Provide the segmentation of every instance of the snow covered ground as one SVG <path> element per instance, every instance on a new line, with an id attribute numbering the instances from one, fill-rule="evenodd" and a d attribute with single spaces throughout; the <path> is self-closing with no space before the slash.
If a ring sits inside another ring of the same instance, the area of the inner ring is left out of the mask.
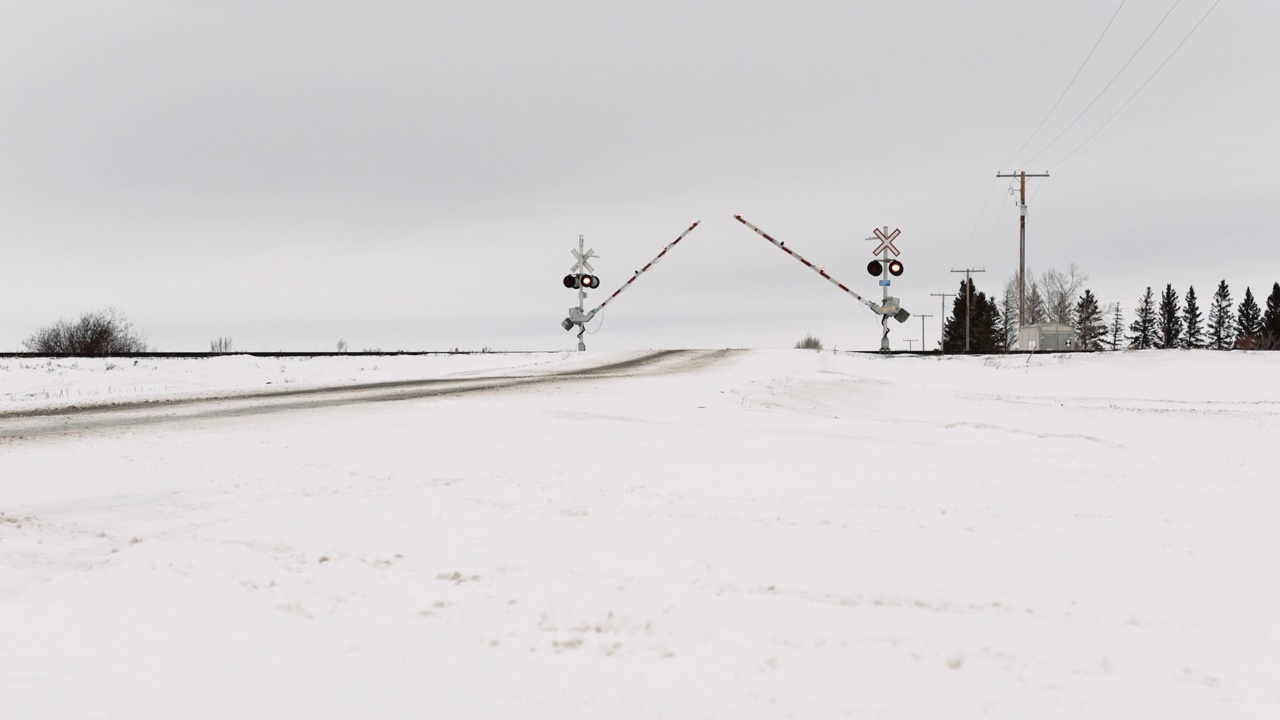
<path id="1" fill-rule="evenodd" d="M 150 360 L 138 362 L 0 360 L 0 710 L 4 718 L 839 717 L 934 718 L 1280 718 L 1280 471 L 1280 353 L 1157 352 L 993 358 L 852 356 L 800 351 L 690 351 L 647 359 L 640 353 L 281 359 Z M 344 384 L 384 385 L 281 399 L 263 392 Z M 168 397 L 186 404 L 111 405 Z"/>

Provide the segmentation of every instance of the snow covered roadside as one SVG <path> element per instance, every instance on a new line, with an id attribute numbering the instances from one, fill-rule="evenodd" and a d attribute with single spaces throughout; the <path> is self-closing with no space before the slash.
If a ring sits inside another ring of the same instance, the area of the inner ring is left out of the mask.
<path id="1" fill-rule="evenodd" d="M 20 717 L 1088 717 L 1275 717 L 1279 581 L 1269 567 L 1280 546 L 1280 504 L 1272 440 L 1280 426 L 1280 358 L 1254 353 L 1150 353 L 1032 358 L 885 358 L 784 351 L 743 353 L 664 367 L 653 375 L 533 385 L 488 393 L 241 417 L 207 418 L 0 442 L 0 706 Z"/>
<path id="2" fill-rule="evenodd" d="M 84 407 L 171 399 L 236 395 L 272 390 L 495 374 L 531 373 L 568 370 L 583 366 L 588 361 L 578 353 L 504 353 L 364 356 L 280 357 L 237 355 L 209 358 L 153 358 L 131 359 L 109 358 L 0 358 L 0 412 L 38 410 L 70 406 Z"/>

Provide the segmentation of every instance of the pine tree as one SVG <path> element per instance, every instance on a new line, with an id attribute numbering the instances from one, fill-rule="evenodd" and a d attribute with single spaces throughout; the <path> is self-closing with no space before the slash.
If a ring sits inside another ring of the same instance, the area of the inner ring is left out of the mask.
<path id="1" fill-rule="evenodd" d="M 1095 298 L 1089 289 L 1085 289 L 1083 294 L 1075 305 L 1073 315 L 1079 350 L 1091 351 L 1102 350 L 1102 341 L 1107 335 L 1107 325 L 1102 319 L 1101 311 Z"/>
<path id="2" fill-rule="evenodd" d="M 1263 317 L 1263 326 L 1262 330 L 1263 340 L 1263 348 L 1270 350 L 1280 350 L 1280 283 L 1273 283 L 1273 288 L 1266 302 L 1266 311 Z"/>
<path id="3" fill-rule="evenodd" d="M 1237 321 L 1236 325 L 1237 335 L 1236 346 L 1245 349 L 1255 349 L 1259 344 L 1262 326 L 1262 320 L 1261 311 L 1254 298 L 1248 286 L 1237 313 Z"/>
<path id="4" fill-rule="evenodd" d="M 1157 320 L 1156 339 L 1156 347 L 1160 349 L 1172 349 L 1180 346 L 1182 332 L 1182 321 L 1179 311 L 1179 297 L 1170 284 L 1162 294 Z"/>
<path id="5" fill-rule="evenodd" d="M 1185 297 L 1185 305 L 1183 311 L 1183 318 L 1185 326 L 1185 335 L 1182 346 L 1193 349 L 1199 349 L 1204 347 L 1204 330 L 1202 320 L 1202 314 L 1198 307 L 1196 294 L 1193 285 L 1188 291 Z"/>
<path id="6" fill-rule="evenodd" d="M 1135 320 L 1129 327 L 1130 331 L 1129 339 L 1131 348 L 1140 349 L 1149 349 L 1154 346 L 1155 336 L 1155 322 L 1156 324 L 1153 293 L 1149 286 L 1140 301 Z"/>
<path id="7" fill-rule="evenodd" d="M 971 353 L 990 353 L 1003 351 L 1003 347 L 1000 343 L 1000 312 L 995 302 L 977 289 L 971 282 L 961 281 L 960 287 L 953 303 L 953 311 L 944 324 L 943 348 L 945 353 L 963 353 L 965 349 L 965 334 L 966 296 L 969 300 L 969 347 Z"/>
<path id="8" fill-rule="evenodd" d="M 1114 351 L 1121 349 L 1124 338 L 1123 331 L 1124 333 L 1123 318 L 1121 306 L 1118 302 L 1113 304 L 1113 317 L 1108 344 L 1110 349 Z"/>
<path id="9" fill-rule="evenodd" d="M 1228 350 L 1234 347 L 1235 342 L 1234 323 L 1234 316 L 1229 288 L 1225 280 L 1221 280 L 1219 285 L 1214 295 L 1208 318 L 1209 348 L 1216 350 Z"/>

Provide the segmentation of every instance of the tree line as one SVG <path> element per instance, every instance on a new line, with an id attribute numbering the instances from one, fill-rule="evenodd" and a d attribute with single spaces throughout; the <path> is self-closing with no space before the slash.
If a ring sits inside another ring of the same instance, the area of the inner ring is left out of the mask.
<path id="1" fill-rule="evenodd" d="M 1089 351 L 1135 349 L 1230 349 L 1280 350 L 1280 283 L 1274 283 L 1263 309 L 1247 286 L 1239 304 L 1234 303 L 1227 281 L 1220 281 L 1205 314 L 1193 286 L 1184 295 L 1168 284 L 1157 300 L 1150 286 L 1139 299 L 1132 320 L 1127 324 L 1119 302 L 1103 306 L 1085 285 L 1089 277 L 1072 264 L 1066 272 L 1051 270 L 1036 278 L 1029 274 L 1025 300 L 1028 325 L 1055 323 L 1071 327 L 1075 350 Z M 999 299 L 980 291 L 972 279 L 962 280 L 944 324 L 942 350 L 946 353 L 965 353 L 967 315 L 969 353 L 998 353 L 1018 349 L 1018 287 L 1016 275 L 1007 282 Z"/>

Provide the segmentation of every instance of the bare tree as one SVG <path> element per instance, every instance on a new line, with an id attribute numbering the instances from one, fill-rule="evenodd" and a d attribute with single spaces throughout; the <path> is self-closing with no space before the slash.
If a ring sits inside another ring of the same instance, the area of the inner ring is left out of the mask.
<path id="1" fill-rule="evenodd" d="M 233 344 L 233 339 L 229 336 L 225 336 L 214 339 L 210 343 L 210 352 L 215 353 L 227 353 L 232 352 Z"/>
<path id="2" fill-rule="evenodd" d="M 807 334 L 804 338 L 796 343 L 794 347 L 797 349 L 805 349 L 822 350 L 823 346 L 820 340 L 811 334 Z"/>
<path id="3" fill-rule="evenodd" d="M 1019 339 L 1018 316 L 1018 297 L 1017 276 L 1015 275 L 1006 281 L 1003 291 L 999 309 L 1001 315 L 1000 332 L 1003 337 L 1003 349 L 1008 350 L 1017 348 Z"/>
<path id="4" fill-rule="evenodd" d="M 23 341 L 23 345 L 31 352 L 50 355 L 81 355 L 100 356 L 149 351 L 143 333 L 135 329 L 130 321 L 114 307 L 102 311 L 85 313 L 75 322 L 60 320 L 48 327 L 38 330 Z"/>
<path id="5" fill-rule="evenodd" d="M 1076 263 L 1070 263 L 1066 272 L 1050 269 L 1041 275 L 1040 283 L 1043 288 L 1045 307 L 1045 316 L 1043 321 L 1070 325 L 1074 323 L 1074 314 L 1079 295 L 1088 279 L 1088 275 L 1080 270 Z"/>

